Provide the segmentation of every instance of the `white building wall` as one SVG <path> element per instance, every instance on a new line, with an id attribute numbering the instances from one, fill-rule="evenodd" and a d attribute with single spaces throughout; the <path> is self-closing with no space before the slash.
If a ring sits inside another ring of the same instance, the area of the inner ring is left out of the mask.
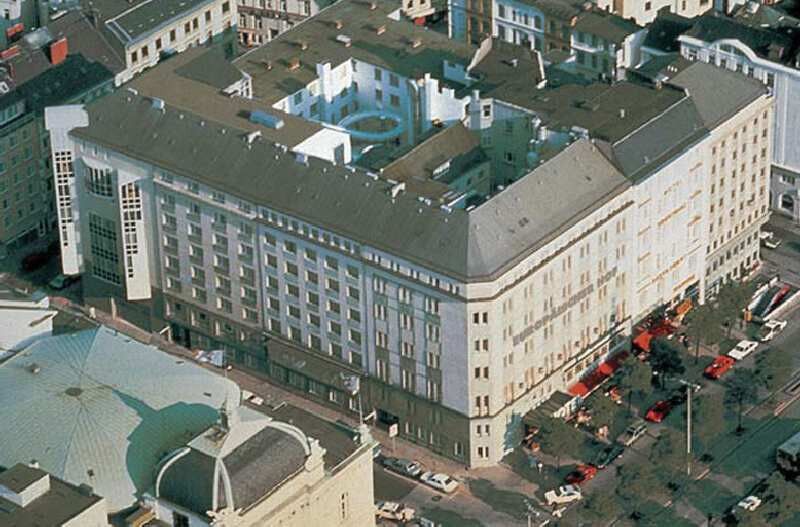
<path id="1" fill-rule="evenodd" d="M 681 46 L 681 54 L 691 60 L 700 60 L 731 69 L 760 80 L 769 86 L 774 96 L 774 116 L 771 135 L 772 151 L 771 204 L 773 209 L 792 216 L 796 221 L 800 221 L 800 180 L 795 176 L 800 174 L 800 145 L 795 132 L 800 126 L 800 106 L 794 102 L 800 98 L 800 70 L 795 69 L 766 60 L 758 56 L 747 46 L 735 39 L 725 39 L 710 43 L 683 35 L 679 39 Z M 791 196 L 792 206 L 788 208 L 782 207 L 781 203 L 784 196 Z"/>

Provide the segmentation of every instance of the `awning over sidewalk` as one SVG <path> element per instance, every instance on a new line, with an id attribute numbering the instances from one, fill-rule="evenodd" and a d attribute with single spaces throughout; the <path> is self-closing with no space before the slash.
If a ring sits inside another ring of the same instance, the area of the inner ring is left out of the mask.
<path id="1" fill-rule="evenodd" d="M 650 344 L 653 338 L 653 334 L 648 331 L 642 331 L 633 341 L 633 345 L 637 348 L 643 351 L 648 352 L 650 351 Z"/>
<path id="2" fill-rule="evenodd" d="M 623 351 L 603 362 L 596 368 L 577 383 L 570 387 L 569 393 L 574 396 L 585 396 L 590 393 L 601 384 L 617 370 L 621 367 L 622 363 L 627 356 L 627 352 Z"/>

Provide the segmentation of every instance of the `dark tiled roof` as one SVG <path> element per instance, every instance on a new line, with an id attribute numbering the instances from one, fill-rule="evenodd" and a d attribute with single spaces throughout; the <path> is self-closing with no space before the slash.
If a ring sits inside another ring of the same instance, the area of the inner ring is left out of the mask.
<path id="1" fill-rule="evenodd" d="M 61 525 L 71 521 L 82 512 L 95 505 L 102 498 L 50 475 L 50 490 L 23 508 L 5 499 L 0 498 L 0 525 L 12 527 L 39 527 L 53 525 Z M 28 481 L 32 478 L 38 479 L 47 472 L 21 465 L 16 465 L 5 472 L 0 472 L 0 484 L 15 486 L 14 482 L 9 480 L 21 477 Z"/>
<path id="2" fill-rule="evenodd" d="M 693 20 L 667 11 L 662 11 L 648 27 L 646 36 L 643 43 L 644 47 L 660 50 L 666 52 L 675 52 L 679 51 L 680 47 L 678 40 L 678 36 L 692 27 Z"/>
<path id="3" fill-rule="evenodd" d="M 626 37 L 642 29 L 643 28 L 631 20 L 625 19 L 617 15 L 605 12 L 599 9 L 582 10 L 577 18 L 574 28 L 579 31 L 591 35 L 595 35 L 607 41 L 620 45 Z"/>

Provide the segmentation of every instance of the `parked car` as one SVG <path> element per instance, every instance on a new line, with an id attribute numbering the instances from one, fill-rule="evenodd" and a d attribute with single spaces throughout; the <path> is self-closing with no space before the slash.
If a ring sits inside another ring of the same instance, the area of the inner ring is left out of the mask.
<path id="1" fill-rule="evenodd" d="M 434 473 L 429 471 L 424 473 L 420 477 L 421 481 L 435 489 L 448 494 L 453 492 L 459 487 L 459 482 L 446 474 L 440 473 Z"/>
<path id="2" fill-rule="evenodd" d="M 581 500 L 582 496 L 580 488 L 574 485 L 564 485 L 545 493 L 544 497 L 547 504 L 551 506 L 555 504 L 561 505 Z"/>
<path id="3" fill-rule="evenodd" d="M 755 350 L 758 346 L 758 343 L 754 341 L 742 340 L 728 353 L 728 357 L 729 356 L 737 360 L 742 360 Z"/>
<path id="4" fill-rule="evenodd" d="M 769 321 L 762 325 L 759 331 L 758 336 L 758 340 L 761 342 L 769 342 L 779 333 L 787 326 L 787 322 L 785 321 L 772 320 L 774 321 Z"/>
<path id="5" fill-rule="evenodd" d="M 576 469 L 568 474 L 565 479 L 565 482 L 569 484 L 578 485 L 594 478 L 598 472 L 598 468 L 592 465 L 581 464 L 576 466 Z"/>
<path id="6" fill-rule="evenodd" d="M 376 514 L 379 518 L 403 522 L 411 521 L 415 515 L 415 510 L 400 503 L 388 501 L 378 501 L 376 509 Z"/>
<path id="7" fill-rule="evenodd" d="M 769 231 L 762 231 L 759 233 L 759 237 L 761 245 L 769 249 L 776 249 L 781 244 L 781 240 L 775 236 L 773 232 Z"/>
<path id="8" fill-rule="evenodd" d="M 421 465 L 418 462 L 406 459 L 391 457 L 385 457 L 382 462 L 384 466 L 393 471 L 409 477 L 416 478 L 422 471 Z"/>
<path id="9" fill-rule="evenodd" d="M 646 433 L 647 427 L 645 423 L 641 422 L 629 426 L 623 434 L 620 439 L 621 443 L 626 446 L 630 446 Z"/>
<path id="10" fill-rule="evenodd" d="M 39 252 L 34 252 L 24 257 L 21 262 L 21 267 L 24 272 L 32 272 L 46 265 L 52 255 L 52 254 L 46 251 L 37 251 Z"/>
<path id="11" fill-rule="evenodd" d="M 758 496 L 751 495 L 744 498 L 737 503 L 737 507 L 747 511 L 754 511 L 761 505 L 762 501 Z"/>
<path id="12" fill-rule="evenodd" d="M 80 280 L 80 276 L 76 275 L 66 276 L 68 275 L 59 274 L 51 280 L 48 284 L 52 289 L 58 290 L 62 290 L 67 288 L 71 285 L 75 283 Z"/>
<path id="13" fill-rule="evenodd" d="M 668 416 L 672 409 L 672 404 L 666 400 L 660 400 L 653 405 L 647 412 L 645 418 L 648 421 L 656 423 L 660 423 Z"/>
<path id="14" fill-rule="evenodd" d="M 735 360 L 727 355 L 719 355 L 704 370 L 704 377 L 714 380 L 717 380 L 723 376 L 727 371 L 733 367 Z"/>
<path id="15" fill-rule="evenodd" d="M 604 469 L 612 463 L 624 453 L 624 447 L 620 444 L 612 444 L 599 453 L 596 458 L 594 465 L 599 469 Z"/>

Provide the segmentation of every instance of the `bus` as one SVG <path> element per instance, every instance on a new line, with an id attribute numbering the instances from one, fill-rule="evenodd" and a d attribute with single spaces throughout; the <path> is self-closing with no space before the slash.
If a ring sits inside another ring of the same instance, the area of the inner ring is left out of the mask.
<path id="1" fill-rule="evenodd" d="M 776 455 L 776 459 L 779 470 L 787 476 L 792 478 L 800 475 L 800 432 L 798 432 L 778 447 Z"/>

